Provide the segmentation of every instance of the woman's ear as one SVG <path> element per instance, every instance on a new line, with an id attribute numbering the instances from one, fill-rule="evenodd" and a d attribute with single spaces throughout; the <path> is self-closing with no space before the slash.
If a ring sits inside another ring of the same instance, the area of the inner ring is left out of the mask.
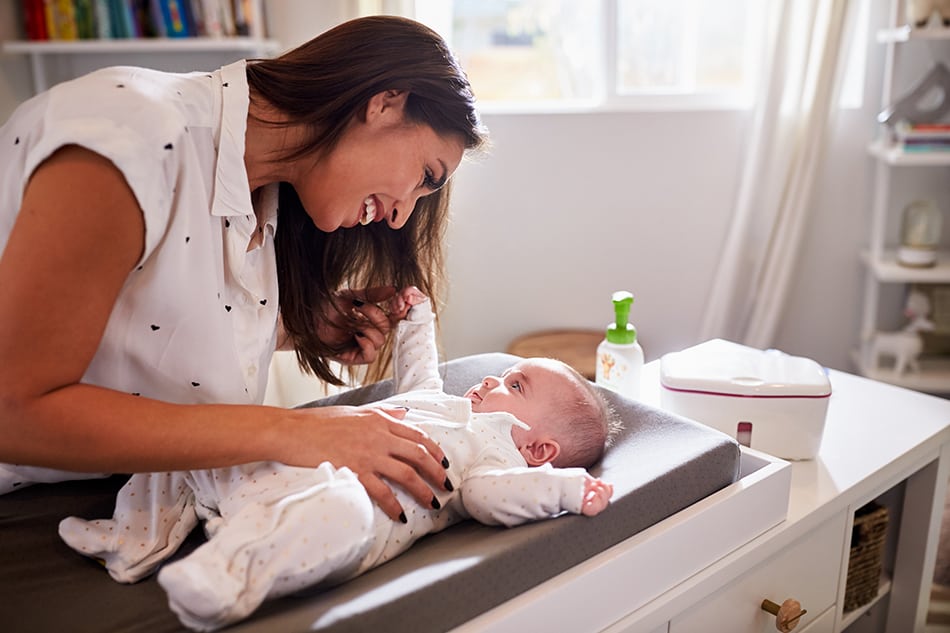
<path id="1" fill-rule="evenodd" d="M 557 458 L 560 453 L 560 447 L 557 441 L 550 439 L 542 439 L 526 444 L 519 449 L 529 466 L 540 466 L 546 463 L 552 462 Z"/>
<path id="2" fill-rule="evenodd" d="M 386 90 L 373 95 L 367 104 L 365 112 L 365 117 L 368 122 L 382 118 L 386 120 L 401 120 L 406 101 L 409 93 L 404 90 Z"/>

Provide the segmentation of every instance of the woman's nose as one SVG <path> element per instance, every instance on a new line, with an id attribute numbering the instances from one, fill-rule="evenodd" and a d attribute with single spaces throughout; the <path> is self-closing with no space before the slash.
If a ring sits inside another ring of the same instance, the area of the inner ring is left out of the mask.
<path id="1" fill-rule="evenodd" d="M 393 210 L 388 219 L 389 226 L 393 229 L 399 229 L 404 226 L 413 212 L 419 196 L 411 196 L 406 199 L 397 200 L 394 206 Z"/>

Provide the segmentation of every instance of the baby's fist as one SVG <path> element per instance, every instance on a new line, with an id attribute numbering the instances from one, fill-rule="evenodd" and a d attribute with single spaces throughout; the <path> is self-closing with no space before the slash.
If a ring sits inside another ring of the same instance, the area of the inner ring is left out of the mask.
<path id="1" fill-rule="evenodd" d="M 608 505 L 613 492 L 613 486 L 599 479 L 589 476 L 585 482 L 584 496 L 582 501 L 581 512 L 587 516 L 594 516 L 604 510 Z"/>
<path id="2" fill-rule="evenodd" d="M 408 286 L 398 291 L 394 297 L 390 300 L 390 319 L 395 322 L 404 319 L 407 315 L 412 306 L 422 303 L 429 298 L 414 286 Z"/>

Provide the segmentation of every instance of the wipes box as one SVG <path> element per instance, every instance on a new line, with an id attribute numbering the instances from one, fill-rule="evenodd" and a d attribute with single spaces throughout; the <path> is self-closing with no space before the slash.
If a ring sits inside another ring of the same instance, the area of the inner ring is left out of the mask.
<path id="1" fill-rule="evenodd" d="M 735 438 L 739 443 L 778 457 L 797 460 L 813 458 L 819 451 L 831 389 L 827 374 L 817 362 L 807 358 L 792 356 L 777 350 L 758 350 L 720 339 L 714 339 L 680 352 L 668 353 L 661 358 L 661 407 L 717 429 Z"/>

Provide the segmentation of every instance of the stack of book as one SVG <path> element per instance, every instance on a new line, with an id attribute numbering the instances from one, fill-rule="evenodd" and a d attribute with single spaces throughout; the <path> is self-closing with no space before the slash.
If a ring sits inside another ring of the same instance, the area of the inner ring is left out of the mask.
<path id="1" fill-rule="evenodd" d="M 257 3 L 252 0 L 20 0 L 26 35 L 29 40 L 61 40 L 160 37 L 227 37 L 252 35 L 261 36 L 263 29 Z"/>
<path id="2" fill-rule="evenodd" d="M 950 123 L 939 123 L 913 124 L 903 121 L 896 124 L 894 130 L 897 143 L 905 152 L 929 152 L 950 151 Z"/>

